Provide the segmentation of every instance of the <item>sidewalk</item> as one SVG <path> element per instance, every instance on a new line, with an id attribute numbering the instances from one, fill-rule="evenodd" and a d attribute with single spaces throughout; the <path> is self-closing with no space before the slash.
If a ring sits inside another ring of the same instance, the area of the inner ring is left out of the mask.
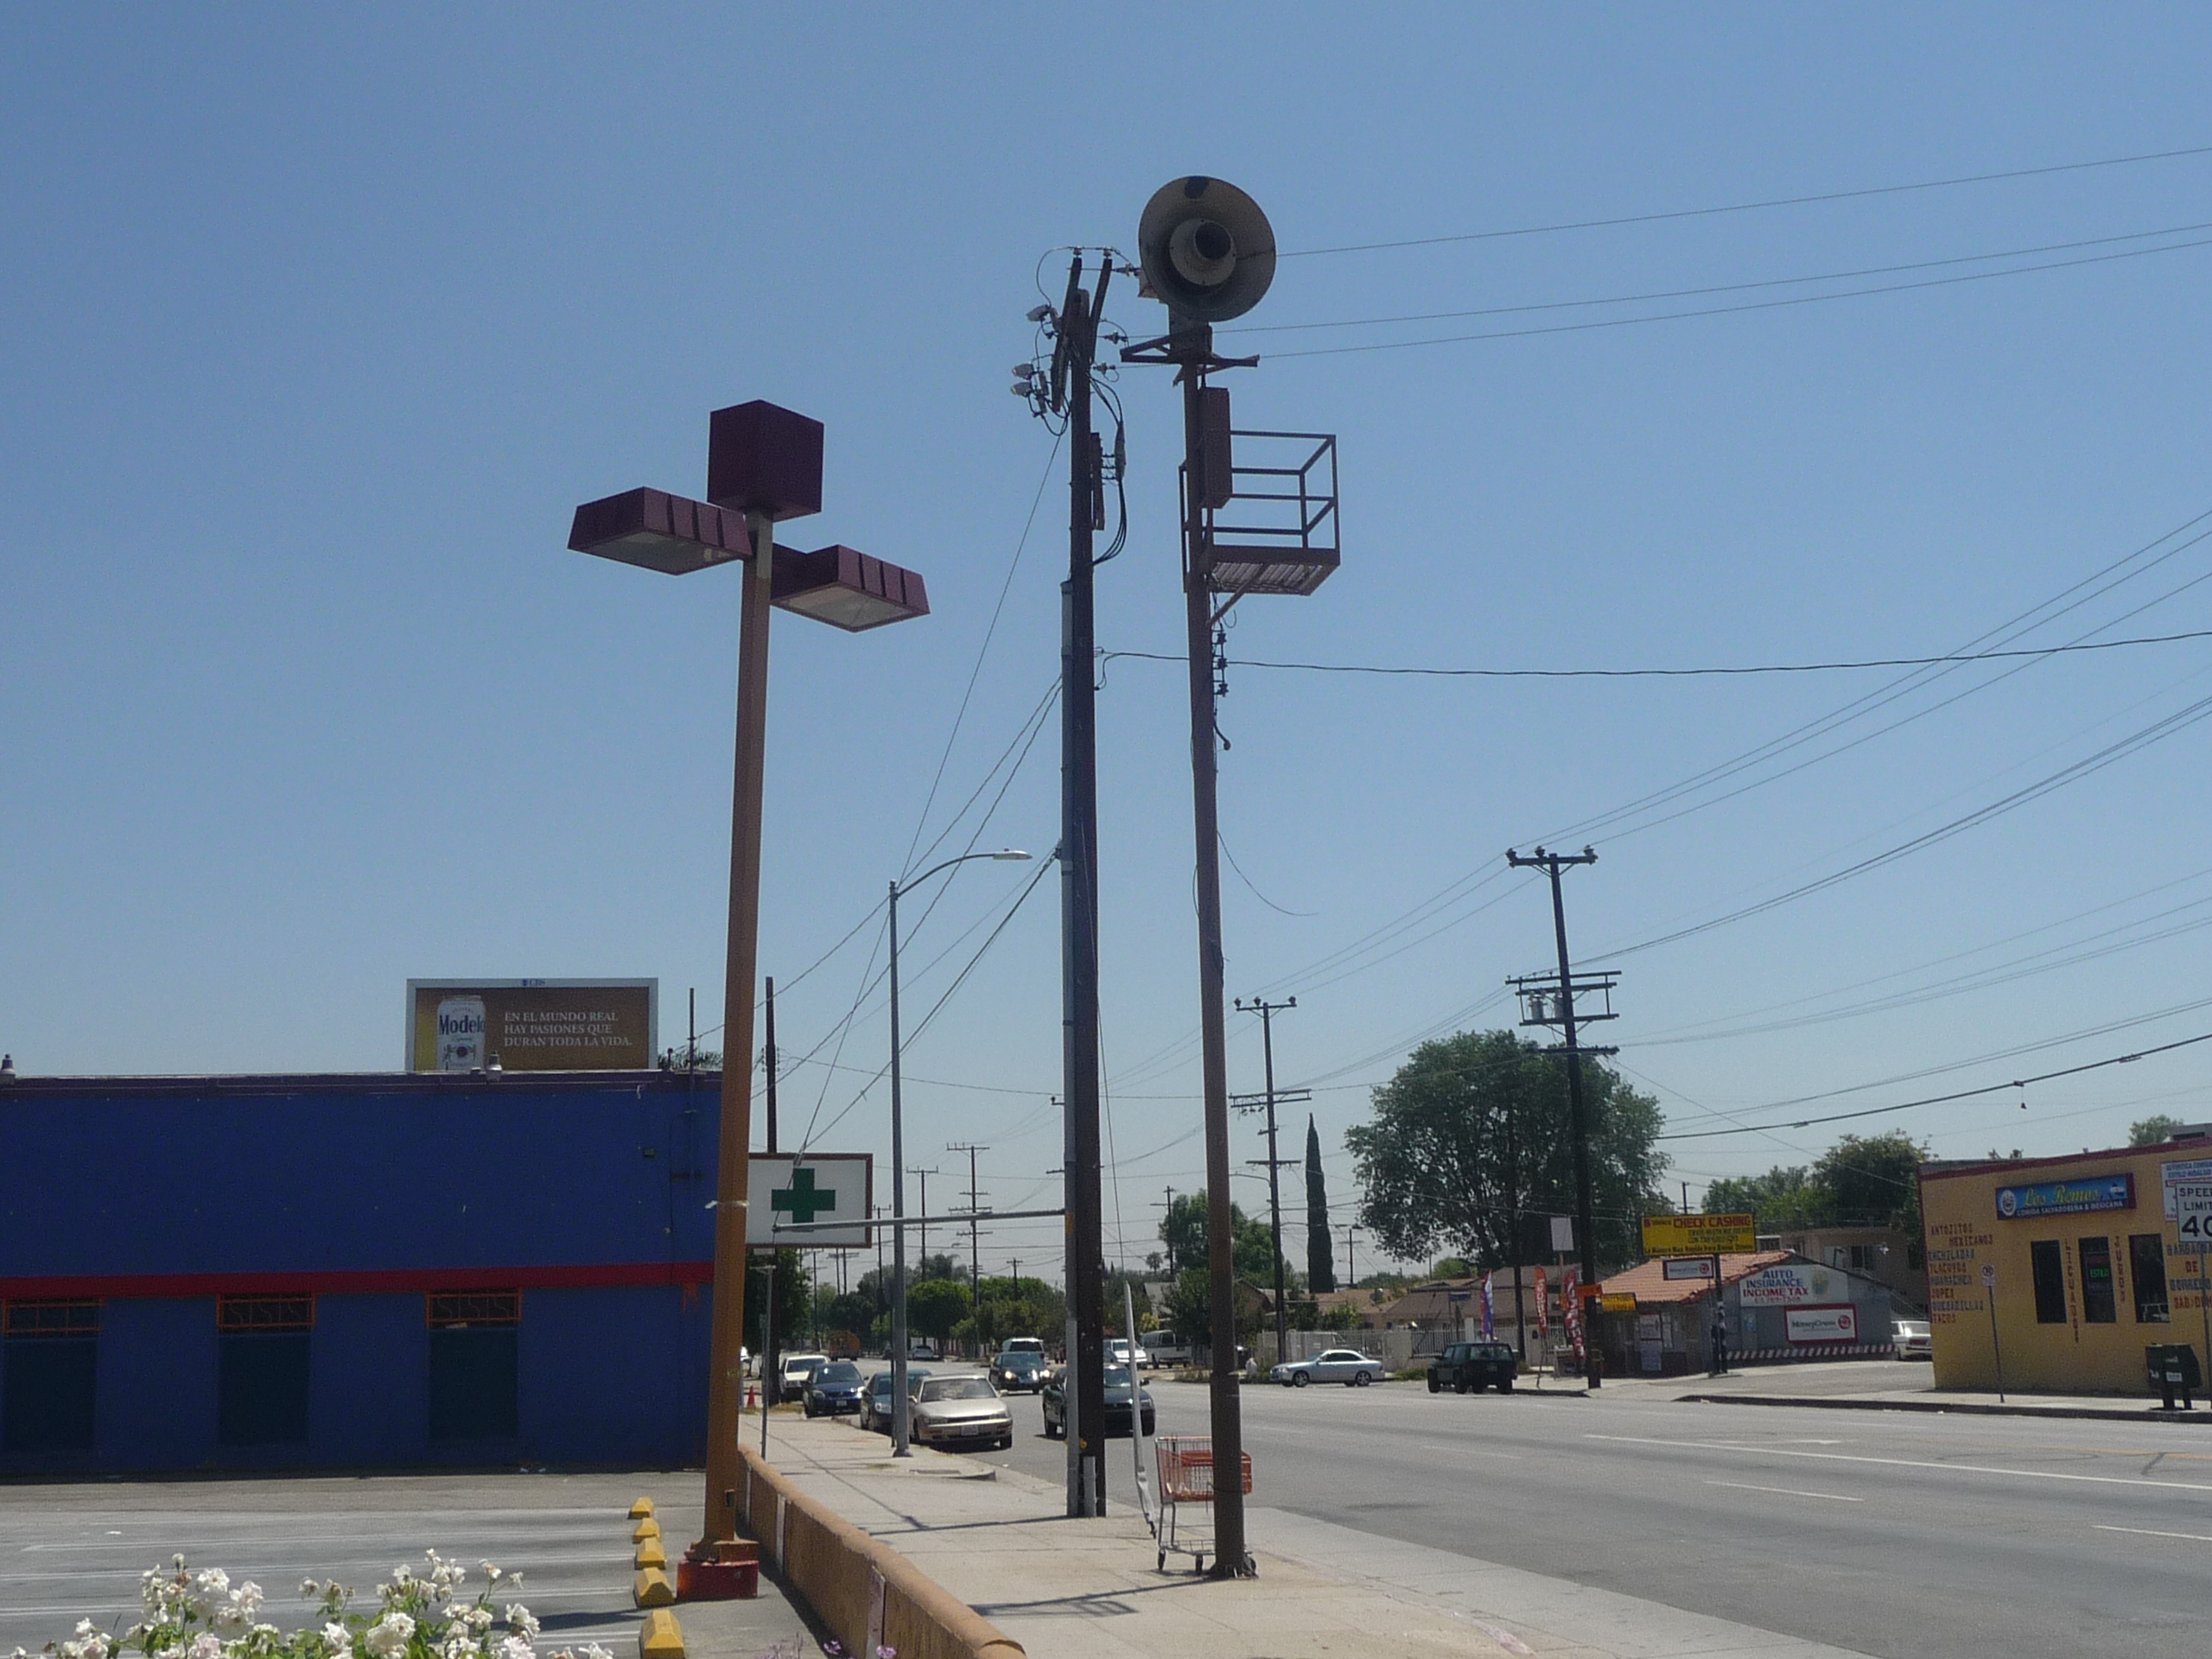
<path id="1" fill-rule="evenodd" d="M 1995 1391 L 1940 1390 L 1929 1386 L 1929 1369 L 1910 1362 L 1838 1361 L 1832 1363 L 1754 1367 L 1718 1376 L 1607 1379 L 1605 1391 L 1631 1398 L 1659 1397 L 1693 1402 L 1743 1404 L 1832 1409 L 1916 1412 L 2188 1424 L 2212 1427 L 2212 1409 L 2201 1391 L 2194 1411 L 2166 1413 L 2156 1397 L 2140 1394 L 2101 1395 L 2025 1394 L 2010 1390 L 2002 1400 Z"/>
<path id="2" fill-rule="evenodd" d="M 917 1447 L 911 1460 L 893 1461 L 885 1440 L 841 1421 L 779 1421 L 770 1459 L 803 1492 L 886 1542 L 1039 1659 L 1452 1659 L 1452 1656 L 1544 1655 L 1548 1659 L 1647 1659 L 1687 1655 L 1835 1659 L 1845 1651 L 1267 1509 L 1248 1510 L 1253 1536 L 1296 1553 L 1255 1549 L 1256 1580 L 1215 1582 L 1192 1574 L 1189 1558 L 1171 1556 L 1162 1573 L 1151 1534 L 1134 1506 L 1116 1503 L 1102 1520 L 1067 1521 L 1060 1487 L 1013 1471 Z M 731 1656 L 695 1642 L 694 1659 L 734 1659 Z M 1109 1452 L 1127 1459 L 1127 1442 L 1115 1442 Z"/>

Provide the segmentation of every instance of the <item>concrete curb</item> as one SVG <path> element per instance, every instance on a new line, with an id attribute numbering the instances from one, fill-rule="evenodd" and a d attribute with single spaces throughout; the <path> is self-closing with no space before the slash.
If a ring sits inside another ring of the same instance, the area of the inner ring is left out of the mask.
<path id="1" fill-rule="evenodd" d="M 2166 1413 L 2162 1409 L 2147 1408 L 2133 1411 L 2101 1408 L 2052 1407 L 1967 1402 L 1732 1394 L 1689 1394 L 1675 1397 L 1677 1403 L 1739 1404 L 1773 1407 L 2101 1421 L 2135 1423 L 2173 1423 L 2212 1426 L 2212 1414 Z"/>
<path id="2" fill-rule="evenodd" d="M 905 1659 L 1027 1659 L 1023 1647 L 929 1578 L 902 1554 L 807 1496 L 750 1447 L 740 1446 L 742 1477 L 737 1506 L 747 1529 L 790 1587 L 802 1596 L 849 1655 L 871 1655 L 887 1646 Z"/>

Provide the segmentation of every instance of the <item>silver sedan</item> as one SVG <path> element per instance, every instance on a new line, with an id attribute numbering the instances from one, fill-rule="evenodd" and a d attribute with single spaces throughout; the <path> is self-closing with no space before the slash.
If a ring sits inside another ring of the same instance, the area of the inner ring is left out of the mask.
<path id="1" fill-rule="evenodd" d="M 1286 1386 L 1304 1387 L 1313 1382 L 1339 1382 L 1348 1386 L 1363 1387 L 1386 1375 L 1382 1361 L 1349 1349 L 1333 1349 L 1312 1358 L 1278 1364 L 1270 1371 L 1270 1380 Z"/>
<path id="2" fill-rule="evenodd" d="M 976 1376 L 935 1376 L 920 1384 L 909 1411 L 912 1438 L 923 1444 L 942 1446 L 972 1446 L 988 1448 L 1009 1448 L 1014 1441 L 1011 1409 L 986 1377 Z"/>

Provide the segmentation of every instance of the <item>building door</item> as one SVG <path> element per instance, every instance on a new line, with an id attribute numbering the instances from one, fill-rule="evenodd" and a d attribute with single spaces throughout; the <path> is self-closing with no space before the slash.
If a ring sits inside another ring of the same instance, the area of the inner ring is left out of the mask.
<path id="1" fill-rule="evenodd" d="M 439 1293 L 429 1296 L 429 1434 L 433 1442 L 511 1440 L 518 1435 L 518 1351 L 519 1291 L 481 1293 Z"/>
<path id="2" fill-rule="evenodd" d="M 97 1357 L 100 1304 L 93 1300 L 26 1300 L 6 1303 L 0 1336 L 5 1343 L 4 1389 L 0 1390 L 0 1448 L 10 1452 L 90 1452 L 94 1446 Z"/>

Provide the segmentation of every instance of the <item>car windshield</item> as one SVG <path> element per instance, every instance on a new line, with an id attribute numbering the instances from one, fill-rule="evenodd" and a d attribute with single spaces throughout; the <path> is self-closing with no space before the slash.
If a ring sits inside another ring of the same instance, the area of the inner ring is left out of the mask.
<path id="1" fill-rule="evenodd" d="M 949 1377 L 931 1380 L 923 1387 L 918 1397 L 924 1402 L 934 1402 L 988 1399 L 995 1397 L 988 1382 L 979 1377 Z"/>
<path id="2" fill-rule="evenodd" d="M 1104 1386 L 1110 1388 L 1126 1388 L 1130 1386 L 1130 1371 L 1126 1366 L 1109 1365 L 1103 1368 L 1102 1375 Z"/>
<path id="3" fill-rule="evenodd" d="M 837 1362 L 821 1369 L 815 1374 L 817 1383 L 850 1384 L 860 1381 L 860 1374 L 856 1366 L 848 1362 Z"/>

